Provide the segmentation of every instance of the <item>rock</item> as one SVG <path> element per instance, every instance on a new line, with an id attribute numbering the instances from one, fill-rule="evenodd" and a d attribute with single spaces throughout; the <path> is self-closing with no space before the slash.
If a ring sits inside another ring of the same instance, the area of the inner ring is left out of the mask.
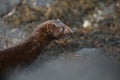
<path id="1" fill-rule="evenodd" d="M 6 14 L 12 10 L 16 4 L 20 3 L 20 0 L 0 0 L 0 16 L 2 16 Z"/>
<path id="2" fill-rule="evenodd" d="M 0 21 L 0 49 L 9 47 L 18 43 L 19 42 L 23 39 L 24 39 L 26 34 L 25 33 L 24 29 L 22 27 L 16 28 L 11 27 L 10 25 L 4 24 L 4 23 Z M 24 27 L 24 26 L 23 25 L 23 27 Z"/>
<path id="3" fill-rule="evenodd" d="M 0 17 L 8 13 L 13 10 L 13 9 L 16 5 L 20 3 L 21 0 L 0 0 L 0 9 L 1 13 L 0 11 Z M 42 6 L 50 6 L 54 0 L 26 0 L 26 3 L 32 8 L 34 8 Z"/>
<path id="4" fill-rule="evenodd" d="M 53 1 L 56 1 L 54 0 L 26 0 L 26 1 L 30 6 L 31 7 L 35 7 L 46 6 L 50 6 L 51 5 Z"/>

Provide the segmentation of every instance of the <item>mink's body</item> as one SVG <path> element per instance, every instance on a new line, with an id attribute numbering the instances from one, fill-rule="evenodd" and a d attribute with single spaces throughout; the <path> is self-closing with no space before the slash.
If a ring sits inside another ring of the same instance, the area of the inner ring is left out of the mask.
<path id="1" fill-rule="evenodd" d="M 29 37 L 22 42 L 17 45 L 6 49 L 0 50 L 0 74 L 4 73 L 5 72 L 9 69 L 13 68 L 19 65 L 22 66 L 22 65 L 26 65 L 32 63 L 36 58 L 37 60 L 38 55 L 40 55 L 40 52 L 52 41 L 65 35 L 71 34 L 72 32 L 72 30 L 66 25 L 61 22 L 62 21 L 56 20 L 50 20 L 48 21 L 47 21 L 39 25 L 38 26 Z"/>

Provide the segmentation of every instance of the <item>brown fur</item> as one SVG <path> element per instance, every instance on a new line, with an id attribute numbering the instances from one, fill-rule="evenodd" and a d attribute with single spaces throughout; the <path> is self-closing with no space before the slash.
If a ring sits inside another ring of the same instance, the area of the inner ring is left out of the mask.
<path id="1" fill-rule="evenodd" d="M 43 49 L 53 40 L 72 33 L 72 31 L 68 26 L 64 24 L 59 20 L 51 20 L 47 21 L 39 25 L 38 26 L 29 37 L 19 44 L 15 46 L 2 50 L 0 50 L 0 72 L 2 73 L 6 71 L 7 69 L 15 67 L 19 65 L 25 65 L 30 63 L 34 61 L 38 56 Z"/>

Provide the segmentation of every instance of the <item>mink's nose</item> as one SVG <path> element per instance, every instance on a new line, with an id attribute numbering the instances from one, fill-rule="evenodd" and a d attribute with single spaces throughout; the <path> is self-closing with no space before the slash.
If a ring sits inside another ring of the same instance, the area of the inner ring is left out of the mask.
<path id="1" fill-rule="evenodd" d="M 65 30 L 65 34 L 70 35 L 74 34 L 73 33 L 73 30 L 69 28 Z"/>

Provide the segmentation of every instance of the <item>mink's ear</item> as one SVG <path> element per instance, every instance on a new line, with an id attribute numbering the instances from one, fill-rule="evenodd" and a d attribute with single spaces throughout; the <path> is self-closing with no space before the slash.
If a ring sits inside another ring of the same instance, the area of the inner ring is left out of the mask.
<path id="1" fill-rule="evenodd" d="M 47 24 L 47 30 L 46 28 L 47 32 L 48 33 L 53 33 L 55 26 L 55 24 L 51 23 L 49 24 Z"/>

